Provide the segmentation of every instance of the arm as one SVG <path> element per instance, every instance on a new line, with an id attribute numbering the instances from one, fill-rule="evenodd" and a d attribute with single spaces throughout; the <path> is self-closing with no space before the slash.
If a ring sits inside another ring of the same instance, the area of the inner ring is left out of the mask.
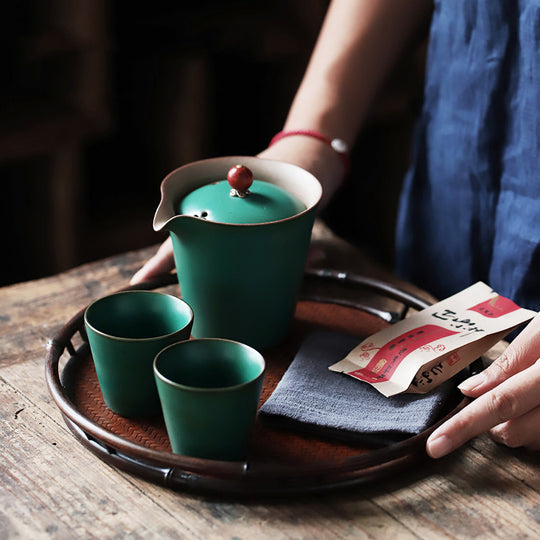
<path id="1" fill-rule="evenodd" d="M 351 145 L 356 137 L 372 101 L 391 67 L 397 60 L 405 46 L 430 15 L 432 4 L 430 0 L 332 0 L 306 72 L 286 120 L 284 129 L 310 129 L 318 131 L 329 137 L 339 137 Z M 340 158 L 322 142 L 307 137 L 296 136 L 285 138 L 261 153 L 260 157 L 291 162 L 311 171 L 323 184 L 323 203 L 324 205 L 339 186 L 343 176 L 343 164 Z M 133 276 L 131 282 L 136 283 L 170 271 L 174 266 L 172 258 L 172 248 L 169 242 Z"/>
<path id="2" fill-rule="evenodd" d="M 379 89 L 406 46 L 417 34 L 427 21 L 431 13 L 432 4 L 431 0 L 332 0 L 306 72 L 294 100 L 283 129 L 311 129 L 319 132 L 330 138 L 338 137 L 352 146 Z M 322 142 L 308 137 L 296 136 L 283 139 L 261 153 L 261 157 L 293 162 L 309 170 L 322 181 L 324 192 L 324 205 L 339 186 L 343 175 L 343 164 L 335 153 Z"/>

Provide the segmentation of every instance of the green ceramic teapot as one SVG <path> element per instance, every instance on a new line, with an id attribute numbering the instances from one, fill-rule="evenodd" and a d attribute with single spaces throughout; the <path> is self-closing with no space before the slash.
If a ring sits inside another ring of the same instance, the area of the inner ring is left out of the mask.
<path id="1" fill-rule="evenodd" d="M 242 342 L 257 348 L 266 348 L 280 342 L 286 335 L 294 315 L 298 291 L 302 280 L 316 209 L 322 194 L 322 187 L 313 175 L 293 164 L 245 156 L 234 156 L 209 159 L 191 163 L 172 172 L 162 181 L 161 200 L 152 223 L 155 230 L 168 230 L 172 238 L 175 262 L 182 297 L 194 310 L 193 336 L 225 338 Z M 254 180 L 247 190 L 242 179 L 233 178 L 238 169 L 252 173 Z"/>

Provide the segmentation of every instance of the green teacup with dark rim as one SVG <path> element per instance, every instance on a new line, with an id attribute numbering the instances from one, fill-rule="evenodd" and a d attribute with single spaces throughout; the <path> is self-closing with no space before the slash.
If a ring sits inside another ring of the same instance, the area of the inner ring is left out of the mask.
<path id="1" fill-rule="evenodd" d="M 246 458 L 251 430 L 254 422 L 265 374 L 265 360 L 259 352 L 245 344 L 225 339 L 204 338 L 186 341 L 169 346 L 158 354 L 154 362 L 154 372 L 168 434 L 173 453 L 201 458 L 234 461 Z"/>
<path id="2" fill-rule="evenodd" d="M 160 413 L 160 404 L 153 373 L 153 361 L 159 351 L 176 342 L 189 339 L 193 322 L 193 312 L 190 306 L 178 297 L 154 291 L 132 290 L 112 294 L 101 298 L 89 305 L 85 312 L 84 321 L 99 383 L 105 403 L 113 412 L 125 417 L 149 417 Z"/>

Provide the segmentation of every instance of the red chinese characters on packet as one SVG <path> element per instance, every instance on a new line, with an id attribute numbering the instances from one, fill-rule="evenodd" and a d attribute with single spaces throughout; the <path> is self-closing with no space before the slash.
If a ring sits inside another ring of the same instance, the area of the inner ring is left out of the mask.
<path id="1" fill-rule="evenodd" d="M 402 361 L 412 352 L 437 340 L 457 332 L 435 325 L 430 324 L 421 326 L 413 330 L 400 335 L 391 340 L 377 351 L 366 367 L 350 372 L 349 375 L 373 384 L 385 380 L 389 380 Z"/>
<path id="2" fill-rule="evenodd" d="M 535 312 L 521 308 L 510 300 L 499 295 L 483 282 L 478 283 L 369 337 L 352 350 L 344 359 L 328 368 L 333 371 L 345 373 L 370 384 L 386 396 L 402 393 L 426 393 L 457 373 L 484 353 L 515 328 L 534 317 Z"/>
<path id="3" fill-rule="evenodd" d="M 493 318 L 497 318 L 513 311 L 520 309 L 515 303 L 508 299 L 499 295 L 469 308 L 472 311 L 478 312 L 486 317 Z"/>

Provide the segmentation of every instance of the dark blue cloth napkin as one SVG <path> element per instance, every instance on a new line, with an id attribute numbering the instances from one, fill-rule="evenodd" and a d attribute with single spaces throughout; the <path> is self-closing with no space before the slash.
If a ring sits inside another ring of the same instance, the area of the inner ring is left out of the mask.
<path id="1" fill-rule="evenodd" d="M 315 331 L 306 338 L 290 366 L 272 394 L 259 410 L 259 421 L 271 427 L 289 429 L 299 432 L 306 432 L 352 442 L 356 441 L 368 444 L 383 445 L 398 441 L 423 431 L 437 421 L 448 408 L 450 401 L 457 403 L 459 394 L 455 380 L 447 381 L 428 394 L 402 394 L 386 398 L 370 385 L 343 374 L 329 371 L 328 367 L 343 358 L 361 341 L 357 338 L 349 335 L 328 331 Z"/>

